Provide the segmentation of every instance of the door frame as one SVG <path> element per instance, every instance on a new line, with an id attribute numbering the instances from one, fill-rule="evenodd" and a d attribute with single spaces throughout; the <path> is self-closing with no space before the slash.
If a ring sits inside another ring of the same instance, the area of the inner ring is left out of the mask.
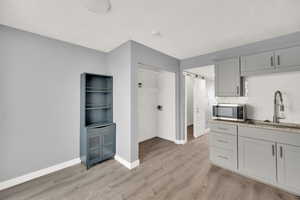
<path id="1" fill-rule="evenodd" d="M 175 117 L 174 115 L 175 120 L 174 129 L 174 133 L 173 142 L 177 144 L 177 140 L 178 130 L 177 126 L 178 118 L 179 117 L 178 114 L 179 110 L 178 103 L 179 102 L 178 97 L 179 99 L 178 87 L 179 83 L 178 82 L 178 72 L 167 70 L 162 67 L 155 66 L 142 63 L 139 62 L 137 66 L 135 86 L 136 94 L 135 92 L 136 103 L 138 103 L 138 75 L 139 69 L 150 70 L 150 71 L 161 72 L 165 72 L 172 73 L 174 77 L 174 85 L 175 93 L 174 97 L 175 107 Z M 139 121 L 138 113 L 136 113 L 137 118 L 136 119 L 136 123 L 137 129 L 136 127 L 137 138 L 139 137 L 139 133 L 138 129 Z M 138 154 L 139 156 L 139 152 L 138 150 Z M 138 140 L 137 143 L 139 144 Z"/>
<path id="2" fill-rule="evenodd" d="M 209 66 L 213 66 L 215 69 L 215 65 L 203 65 L 205 66 L 195 67 L 183 70 L 181 74 L 182 78 L 183 100 L 183 118 L 181 122 L 183 123 L 183 130 L 181 129 L 183 131 L 184 137 L 183 144 L 187 142 L 187 83 L 186 79 L 187 75 L 186 75 L 187 73 L 194 74 L 200 76 L 202 76 L 201 75 L 194 73 L 192 73 L 188 71 L 189 69 L 205 67 Z M 206 134 L 211 130 L 208 128 L 207 128 L 204 130 L 204 134 L 197 136 L 193 133 L 193 136 L 196 138 Z M 194 113 L 194 110 L 193 111 Z"/>

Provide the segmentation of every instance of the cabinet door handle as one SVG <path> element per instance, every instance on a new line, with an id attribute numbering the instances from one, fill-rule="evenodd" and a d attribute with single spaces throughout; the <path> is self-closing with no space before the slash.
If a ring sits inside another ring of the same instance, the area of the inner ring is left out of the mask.
<path id="1" fill-rule="evenodd" d="M 272 145 L 272 156 L 275 156 L 275 145 Z"/>
<path id="2" fill-rule="evenodd" d="M 239 94 L 239 86 L 236 87 L 237 93 L 238 96 Z"/>
<path id="3" fill-rule="evenodd" d="M 283 158 L 283 148 L 284 147 L 280 146 L 280 158 Z"/>
<path id="4" fill-rule="evenodd" d="M 270 65 L 273 67 L 274 66 L 273 57 L 272 55 L 270 58 Z"/>
<path id="5" fill-rule="evenodd" d="M 278 55 L 277 58 L 277 64 L 280 65 L 280 55 Z"/>

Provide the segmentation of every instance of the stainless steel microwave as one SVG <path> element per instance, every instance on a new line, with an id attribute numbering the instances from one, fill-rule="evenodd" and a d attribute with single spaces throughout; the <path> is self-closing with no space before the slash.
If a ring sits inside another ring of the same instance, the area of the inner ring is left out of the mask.
<path id="1" fill-rule="evenodd" d="M 245 121 L 246 119 L 246 105 L 244 104 L 215 104 L 214 106 L 213 104 L 212 114 L 212 118 L 215 119 L 225 120 L 236 121 Z"/>

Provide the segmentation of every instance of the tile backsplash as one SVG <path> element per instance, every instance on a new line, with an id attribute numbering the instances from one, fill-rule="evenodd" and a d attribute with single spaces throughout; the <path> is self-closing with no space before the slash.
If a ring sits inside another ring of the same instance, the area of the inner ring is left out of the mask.
<path id="1" fill-rule="evenodd" d="M 219 103 L 242 103 L 247 104 L 247 117 L 251 119 L 266 120 L 272 120 L 273 116 L 273 102 L 274 94 L 276 90 L 280 90 L 283 94 L 283 102 L 285 106 L 285 113 L 286 119 L 280 120 L 284 122 L 296 123 L 300 123 L 300 72 L 290 72 L 286 73 L 282 73 L 263 75 L 257 76 L 247 77 L 245 81 L 246 81 L 246 97 L 217 97 L 216 100 Z"/>

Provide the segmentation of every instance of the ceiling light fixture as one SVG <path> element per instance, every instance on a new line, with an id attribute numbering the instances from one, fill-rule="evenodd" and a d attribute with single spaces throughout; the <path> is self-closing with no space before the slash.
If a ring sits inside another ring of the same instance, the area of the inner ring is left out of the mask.
<path id="1" fill-rule="evenodd" d="M 160 32 L 156 30 L 152 30 L 152 32 L 151 32 L 153 36 L 159 36 L 157 37 L 161 36 L 161 33 Z"/>
<path id="2" fill-rule="evenodd" d="M 88 10 L 94 13 L 99 14 L 104 14 L 110 11 L 111 9 L 111 4 L 110 0 L 84 0 L 85 6 Z"/>

